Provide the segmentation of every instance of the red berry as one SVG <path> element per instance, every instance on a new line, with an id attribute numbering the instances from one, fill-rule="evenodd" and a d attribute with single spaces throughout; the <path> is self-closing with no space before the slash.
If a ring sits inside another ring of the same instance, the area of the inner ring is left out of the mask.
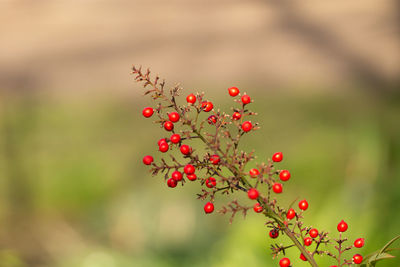
<path id="1" fill-rule="evenodd" d="M 246 94 L 244 94 L 241 98 L 242 103 L 245 105 L 250 103 L 251 102 L 251 98 Z"/>
<path id="2" fill-rule="evenodd" d="M 302 254 L 304 253 L 301 253 L 300 258 L 301 260 L 306 261 L 307 261 L 306 257 Z"/>
<path id="3" fill-rule="evenodd" d="M 356 264 L 360 264 L 362 262 L 363 258 L 360 254 L 355 254 L 353 257 L 353 262 Z"/>
<path id="4" fill-rule="evenodd" d="M 205 112 L 208 112 L 212 110 L 213 108 L 213 103 L 208 101 L 203 101 L 201 107 Z"/>
<path id="5" fill-rule="evenodd" d="M 167 180 L 167 185 L 172 188 L 173 188 L 177 186 L 177 181 L 175 179 L 171 178 Z"/>
<path id="6" fill-rule="evenodd" d="M 166 142 L 162 143 L 159 145 L 159 150 L 164 153 L 168 151 L 169 147 L 168 143 Z"/>
<path id="7" fill-rule="evenodd" d="M 195 167 L 193 165 L 189 164 L 187 164 L 184 168 L 184 173 L 189 175 L 194 173 L 195 171 Z"/>
<path id="8" fill-rule="evenodd" d="M 261 213 L 263 211 L 263 207 L 259 204 L 261 203 L 255 203 L 253 207 L 253 210 L 257 213 Z"/>
<path id="9" fill-rule="evenodd" d="M 196 101 L 196 96 L 193 94 L 189 94 L 186 99 L 188 103 L 194 104 Z"/>
<path id="10" fill-rule="evenodd" d="M 336 265 L 332 265 L 329 267 L 339 267 Z"/>
<path id="11" fill-rule="evenodd" d="M 278 162 L 282 161 L 283 157 L 283 156 L 282 152 L 276 152 L 278 153 L 274 153 L 272 157 L 272 159 L 274 162 Z"/>
<path id="12" fill-rule="evenodd" d="M 234 97 L 238 95 L 239 93 L 239 89 L 236 87 L 230 87 L 228 90 L 230 96 Z"/>
<path id="13" fill-rule="evenodd" d="M 148 155 L 144 157 L 143 158 L 143 163 L 146 165 L 150 165 L 154 160 L 152 156 Z"/>
<path id="14" fill-rule="evenodd" d="M 213 165 L 218 165 L 220 163 L 220 159 L 219 155 L 213 154 L 215 155 L 210 156 L 209 160 L 210 160 Z"/>
<path id="15" fill-rule="evenodd" d="M 241 127 L 244 132 L 249 132 L 253 127 L 252 123 L 249 121 L 245 121 L 242 125 Z"/>
<path id="16" fill-rule="evenodd" d="M 212 116 L 209 116 L 207 120 L 209 121 L 207 122 L 211 125 L 214 125 L 217 121 L 217 117 L 214 115 L 210 115 Z"/>
<path id="17" fill-rule="evenodd" d="M 208 188 L 212 188 L 216 186 L 216 179 L 212 177 L 209 177 L 208 180 L 207 178 L 205 183 Z"/>
<path id="18" fill-rule="evenodd" d="M 354 241 L 354 246 L 357 248 L 361 248 L 363 247 L 365 242 L 364 239 L 365 238 L 359 238 Z"/>
<path id="19" fill-rule="evenodd" d="M 287 258 L 282 258 L 279 262 L 280 267 L 289 267 L 291 263 L 289 259 Z"/>
<path id="20" fill-rule="evenodd" d="M 182 145 L 180 148 L 181 153 L 185 155 L 189 155 L 192 151 L 192 148 L 190 146 L 186 145 Z"/>
<path id="21" fill-rule="evenodd" d="M 340 232 L 345 232 L 348 228 L 348 227 L 347 223 L 343 220 L 341 220 L 337 226 L 337 230 Z"/>
<path id="22" fill-rule="evenodd" d="M 170 139 L 172 143 L 176 144 L 180 142 L 181 138 L 179 134 L 175 134 L 171 135 Z"/>
<path id="23" fill-rule="evenodd" d="M 319 234 L 317 229 L 314 228 L 309 231 L 309 235 L 313 238 L 316 238 L 318 235 Z"/>
<path id="24" fill-rule="evenodd" d="M 234 112 L 232 116 L 233 120 L 239 120 L 241 118 L 241 114 L 238 112 Z"/>
<path id="25" fill-rule="evenodd" d="M 254 199 L 253 200 L 258 198 L 259 194 L 258 190 L 254 188 L 250 188 L 248 191 L 248 196 L 250 199 Z"/>
<path id="26" fill-rule="evenodd" d="M 291 175 L 289 171 L 287 170 L 282 170 L 279 175 L 279 176 L 282 181 L 286 181 L 290 179 Z"/>
<path id="27" fill-rule="evenodd" d="M 290 220 L 293 219 L 296 215 L 296 213 L 294 209 L 292 208 L 290 208 L 287 212 L 286 217 L 288 217 L 286 218 Z"/>
<path id="28" fill-rule="evenodd" d="M 159 140 L 158 143 L 159 147 L 162 143 L 166 143 L 166 139 L 164 138 L 163 138 Z"/>
<path id="29" fill-rule="evenodd" d="M 304 245 L 306 246 L 310 246 L 311 245 L 313 240 L 312 239 L 311 237 L 305 237 L 304 240 Z"/>
<path id="30" fill-rule="evenodd" d="M 189 180 L 191 181 L 195 181 L 197 178 L 196 174 L 193 173 L 193 174 L 186 175 Z"/>
<path id="31" fill-rule="evenodd" d="M 165 130 L 170 131 L 172 131 L 174 128 L 174 126 L 172 122 L 170 121 L 166 121 L 164 124 L 164 126 Z"/>
<path id="32" fill-rule="evenodd" d="M 142 113 L 144 117 L 148 118 L 152 116 L 154 112 L 154 109 L 150 107 L 147 107 L 143 109 Z"/>
<path id="33" fill-rule="evenodd" d="M 174 171 L 172 174 L 172 178 L 176 181 L 181 181 L 183 177 L 181 172 L 177 171 Z"/>
<path id="34" fill-rule="evenodd" d="M 249 175 L 253 178 L 259 177 L 258 176 L 260 173 L 258 169 L 254 168 L 249 171 Z"/>
<path id="35" fill-rule="evenodd" d="M 275 193 L 282 193 L 282 184 L 278 183 L 274 183 L 272 188 Z"/>
<path id="36" fill-rule="evenodd" d="M 308 206 L 308 202 L 305 200 L 301 200 L 303 201 L 300 201 L 298 205 L 300 209 L 304 211 L 307 210 Z"/>
<path id="37" fill-rule="evenodd" d="M 180 118 L 180 115 L 176 112 L 172 112 L 168 114 L 169 120 L 173 122 L 178 122 Z"/>
<path id="38" fill-rule="evenodd" d="M 275 229 L 272 229 L 271 231 L 270 229 L 269 236 L 274 239 L 278 237 L 279 235 L 279 231 Z"/>
<path id="39" fill-rule="evenodd" d="M 214 211 L 214 207 L 213 203 L 209 202 L 207 202 L 204 207 L 204 210 L 206 214 L 212 213 Z"/>

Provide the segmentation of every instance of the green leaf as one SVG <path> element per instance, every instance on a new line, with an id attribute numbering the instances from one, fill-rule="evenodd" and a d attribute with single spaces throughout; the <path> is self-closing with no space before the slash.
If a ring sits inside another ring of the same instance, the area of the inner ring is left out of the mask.
<path id="1" fill-rule="evenodd" d="M 385 252 L 396 250 L 398 249 L 396 248 L 391 249 L 389 248 L 396 240 L 400 239 L 400 235 L 394 238 L 384 245 L 384 247 L 378 251 L 373 252 L 364 257 L 362 264 L 359 266 L 364 267 L 374 267 L 378 261 L 385 259 L 388 259 L 396 257 Z"/>

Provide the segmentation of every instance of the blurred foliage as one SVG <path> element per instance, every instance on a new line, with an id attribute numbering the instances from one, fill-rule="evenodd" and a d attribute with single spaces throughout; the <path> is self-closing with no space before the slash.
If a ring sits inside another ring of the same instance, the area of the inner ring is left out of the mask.
<path id="1" fill-rule="evenodd" d="M 119 266 L 230 266 L 273 266 L 269 248 L 271 241 L 267 236 L 263 218 L 250 212 L 245 221 L 239 216 L 228 226 L 228 216 L 203 214 L 201 201 L 196 200 L 195 193 L 199 191 L 199 184 L 187 184 L 184 188 L 168 189 L 162 181 L 163 177 L 151 177 L 141 162 L 143 154 L 152 154 L 159 160 L 156 143 L 166 133 L 141 116 L 141 108 L 152 103 L 137 94 L 133 98 L 115 96 L 83 98 L 44 97 L 33 94 L 3 94 L 0 121 L 0 266 L 80 266 L 84 267 Z M 248 150 L 256 148 L 257 159 L 264 160 L 276 151 L 284 151 L 285 159 L 281 166 L 291 170 L 292 178 L 279 198 L 288 204 L 295 198 L 308 198 L 310 205 L 305 221 L 315 227 L 331 231 L 334 237 L 337 222 L 344 218 L 349 224 L 348 238 L 366 237 L 366 245 L 359 253 L 367 254 L 381 247 L 399 232 L 400 218 L 399 208 L 400 198 L 400 101 L 395 97 L 380 97 L 355 91 L 343 93 L 303 93 L 265 92 L 261 89 L 247 92 L 256 100 L 252 109 L 260 114 L 257 118 L 262 128 L 244 138 L 242 148 Z M 233 102 L 223 92 L 213 91 L 209 90 L 216 106 L 228 110 Z M 399 266 L 397 258 L 386 262 L 385 266 Z M 298 259 L 298 251 L 289 251 L 289 258 Z M 318 260 L 322 266 L 329 266 L 330 260 Z M 308 266 L 296 260 L 294 266 Z"/>

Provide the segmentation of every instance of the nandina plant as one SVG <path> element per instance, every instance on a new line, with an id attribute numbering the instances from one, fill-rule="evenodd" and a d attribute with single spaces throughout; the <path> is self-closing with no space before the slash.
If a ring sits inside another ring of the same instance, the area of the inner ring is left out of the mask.
<path id="1" fill-rule="evenodd" d="M 400 236 L 393 239 L 380 250 L 364 257 L 356 251 L 365 245 L 365 239 L 360 237 L 355 240 L 348 240 L 345 236 L 349 225 L 343 220 L 338 221 L 337 232 L 332 238 L 327 231 L 305 225 L 303 218 L 309 206 L 308 200 L 293 201 L 289 207 L 282 206 L 273 195 L 284 193 L 284 186 L 291 178 L 291 171 L 280 169 L 279 164 L 284 158 L 283 152 L 276 152 L 265 162 L 258 162 L 255 168 L 247 169 L 248 163 L 255 160 L 254 152 L 245 152 L 239 149 L 239 143 L 243 137 L 259 129 L 258 124 L 252 120 L 256 113 L 249 109 L 253 99 L 245 93 L 241 93 L 237 87 L 228 88 L 228 93 L 236 104 L 229 113 L 221 111 L 202 93 L 186 92 L 183 106 L 176 102 L 183 89 L 178 85 L 166 90 L 164 81 L 157 76 L 152 79 L 149 70 L 143 72 L 141 67 L 134 67 L 132 72 L 137 82 L 141 82 L 146 90 L 144 95 L 148 95 L 155 101 L 153 106 L 144 108 L 142 113 L 145 118 L 155 117 L 155 123 L 165 130 L 166 135 L 157 142 L 160 153 L 166 154 L 173 150 L 178 150 L 182 156 L 178 158 L 169 153 L 169 160 L 161 158 L 160 162 L 155 162 L 152 155 L 143 156 L 143 163 L 150 166 L 150 170 L 153 175 L 164 174 L 165 182 L 168 187 L 173 188 L 188 182 L 197 182 L 200 186 L 199 199 L 205 202 L 204 213 L 211 214 L 219 206 L 218 212 L 230 215 L 230 223 L 238 212 L 246 215 L 250 209 L 265 216 L 271 240 L 285 234 L 291 240 L 290 244 L 271 244 L 272 257 L 278 259 L 280 267 L 290 267 L 295 260 L 284 256 L 288 249 L 295 248 L 299 249 L 299 259 L 306 261 L 312 266 L 318 266 L 315 259 L 317 255 L 331 257 L 336 264 L 330 267 L 352 266 L 356 265 L 373 266 L 380 260 L 394 257 L 387 252 L 394 250 L 389 248 Z M 235 192 L 241 192 L 249 198 L 251 205 L 241 203 L 236 199 L 231 199 L 223 203 L 215 203 L 215 197 L 218 193 L 228 198 Z M 191 144 L 194 139 L 201 140 L 206 152 L 202 152 Z"/>

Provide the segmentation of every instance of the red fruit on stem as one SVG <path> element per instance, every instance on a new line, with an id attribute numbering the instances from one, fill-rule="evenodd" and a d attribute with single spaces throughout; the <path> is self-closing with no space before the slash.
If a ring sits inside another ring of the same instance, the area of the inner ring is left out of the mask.
<path id="1" fill-rule="evenodd" d="M 253 210 L 257 213 L 261 213 L 263 211 L 263 207 L 259 204 L 261 203 L 255 203 L 253 207 Z"/>
<path id="2" fill-rule="evenodd" d="M 173 122 L 178 122 L 180 118 L 180 115 L 176 112 L 172 112 L 168 114 L 169 120 Z"/>
<path id="3" fill-rule="evenodd" d="M 304 240 L 304 245 L 306 246 L 310 246 L 312 243 L 313 239 L 310 237 L 305 237 Z"/>
<path id="4" fill-rule="evenodd" d="M 143 163 L 146 165 L 150 165 L 154 160 L 152 156 L 148 155 L 144 157 L 143 158 Z"/>
<path id="5" fill-rule="evenodd" d="M 197 178 L 196 174 L 193 173 L 193 174 L 186 175 L 189 180 L 191 181 L 195 181 Z"/>
<path id="6" fill-rule="evenodd" d="M 209 160 L 210 160 L 213 165 L 218 165 L 220 163 L 220 159 L 219 155 L 213 154 L 215 155 L 210 156 Z"/>
<path id="7" fill-rule="evenodd" d="M 293 219 L 296 215 L 296 213 L 294 209 L 292 208 L 290 208 L 287 212 L 286 217 L 288 217 L 286 218 L 290 220 Z"/>
<path id="8" fill-rule="evenodd" d="M 238 112 L 234 112 L 232 116 L 233 120 L 239 120 L 241 118 L 241 114 Z"/>
<path id="9" fill-rule="evenodd" d="M 213 203 L 209 202 L 207 202 L 204 207 L 204 210 L 206 214 L 212 213 L 214 211 L 214 207 Z"/>
<path id="10" fill-rule="evenodd" d="M 163 138 L 159 140 L 158 143 L 159 147 L 162 143 L 167 143 L 165 138 Z"/>
<path id="11" fill-rule="evenodd" d="M 180 142 L 181 138 L 179 134 L 175 134 L 171 135 L 170 139 L 172 143 L 176 144 Z"/>
<path id="12" fill-rule="evenodd" d="M 174 126 L 172 122 L 170 121 L 166 121 L 164 124 L 164 129 L 168 131 L 172 131 L 174 128 Z"/>
<path id="13" fill-rule="evenodd" d="M 355 254 L 353 257 L 353 262 L 356 264 L 360 264 L 362 262 L 363 258 L 360 254 Z"/>
<path id="14" fill-rule="evenodd" d="M 174 171 L 172 174 L 172 178 L 177 181 L 181 181 L 183 177 L 182 173 L 178 171 Z"/>
<path id="15" fill-rule="evenodd" d="M 241 127 L 244 132 L 250 132 L 248 131 L 252 130 L 253 126 L 251 122 L 249 121 L 245 121 L 242 125 Z"/>
<path id="16" fill-rule="evenodd" d="M 210 125 L 212 125 L 216 124 L 217 120 L 217 117 L 214 115 L 210 115 L 212 116 L 209 116 L 207 120 Z"/>
<path id="17" fill-rule="evenodd" d="M 274 192 L 280 194 L 278 193 L 282 193 L 282 184 L 278 183 L 274 183 L 272 188 Z"/>
<path id="18" fill-rule="evenodd" d="M 159 150 L 164 153 L 168 151 L 169 147 L 168 143 L 166 142 L 162 143 L 159 145 Z"/>
<path id="19" fill-rule="evenodd" d="M 250 188 L 248 191 L 248 196 L 250 199 L 254 199 L 253 200 L 258 198 L 259 194 L 258 190 L 254 188 Z"/>
<path id="20" fill-rule="evenodd" d="M 337 230 L 340 232 L 345 232 L 348 228 L 348 224 L 343 220 L 341 220 L 337 226 Z"/>
<path id="21" fill-rule="evenodd" d="M 282 170 L 279 175 L 279 176 L 282 181 L 286 181 L 290 179 L 291 175 L 289 171 L 287 170 Z"/>
<path id="22" fill-rule="evenodd" d="M 272 157 L 272 159 L 274 162 L 278 162 L 282 161 L 283 157 L 283 156 L 282 152 L 276 152 L 278 153 L 274 153 Z"/>
<path id="23" fill-rule="evenodd" d="M 234 97 L 238 95 L 240 91 L 239 90 L 237 87 L 230 87 L 228 90 L 230 96 Z"/>
<path id="24" fill-rule="evenodd" d="M 241 98 L 242 103 L 245 105 L 250 103 L 251 102 L 251 98 L 246 94 L 244 94 Z"/>
<path id="25" fill-rule="evenodd" d="M 186 98 L 187 102 L 191 104 L 194 104 L 196 101 L 196 96 L 193 94 L 189 94 Z"/>
<path id="26" fill-rule="evenodd" d="M 278 237 L 279 235 L 279 231 L 275 229 L 272 229 L 271 231 L 270 229 L 269 236 L 274 239 Z"/>
<path id="27" fill-rule="evenodd" d="M 209 177 L 208 180 L 207 178 L 205 183 L 208 188 L 212 188 L 216 186 L 216 179 L 212 177 Z"/>
<path id="28" fill-rule="evenodd" d="M 308 206 L 308 202 L 305 200 L 301 200 L 303 201 L 300 201 L 298 205 L 300 209 L 304 211 L 307 210 Z"/>
<path id="29" fill-rule="evenodd" d="M 282 258 L 279 262 L 280 267 L 289 267 L 291 263 L 289 259 L 287 258 Z"/>
<path id="30" fill-rule="evenodd" d="M 307 261 L 306 257 L 302 254 L 304 253 L 301 253 L 300 258 L 301 260 L 306 261 Z"/>
<path id="31" fill-rule="evenodd" d="M 177 186 L 177 181 L 175 179 L 171 178 L 167 180 L 167 185 L 172 188 L 173 188 Z"/>
<path id="32" fill-rule="evenodd" d="M 315 228 L 314 228 L 310 230 L 309 233 L 309 234 L 312 238 L 316 238 L 318 235 L 319 234 L 317 229 Z"/>
<path id="33" fill-rule="evenodd" d="M 212 110 L 213 108 L 213 103 L 208 101 L 203 101 L 201 107 L 204 110 L 202 111 L 208 112 Z"/>
<path id="34" fill-rule="evenodd" d="M 254 168 L 249 171 L 249 175 L 253 178 L 257 178 L 260 173 L 258 169 Z"/>
<path id="35" fill-rule="evenodd" d="M 193 165 L 189 164 L 187 164 L 184 168 L 184 173 L 189 175 L 195 173 L 195 167 Z"/>
<path id="36" fill-rule="evenodd" d="M 192 148 L 190 146 L 186 145 L 182 145 L 180 148 L 181 153 L 185 155 L 189 155 L 192 151 Z"/>
<path id="37" fill-rule="evenodd" d="M 143 109 L 142 113 L 144 117 L 148 118 L 152 116 L 154 112 L 154 109 L 150 107 L 147 107 Z"/>
<path id="38" fill-rule="evenodd" d="M 354 241 L 354 246 L 357 248 L 361 248 L 363 247 L 365 242 L 364 238 L 359 238 Z"/>

